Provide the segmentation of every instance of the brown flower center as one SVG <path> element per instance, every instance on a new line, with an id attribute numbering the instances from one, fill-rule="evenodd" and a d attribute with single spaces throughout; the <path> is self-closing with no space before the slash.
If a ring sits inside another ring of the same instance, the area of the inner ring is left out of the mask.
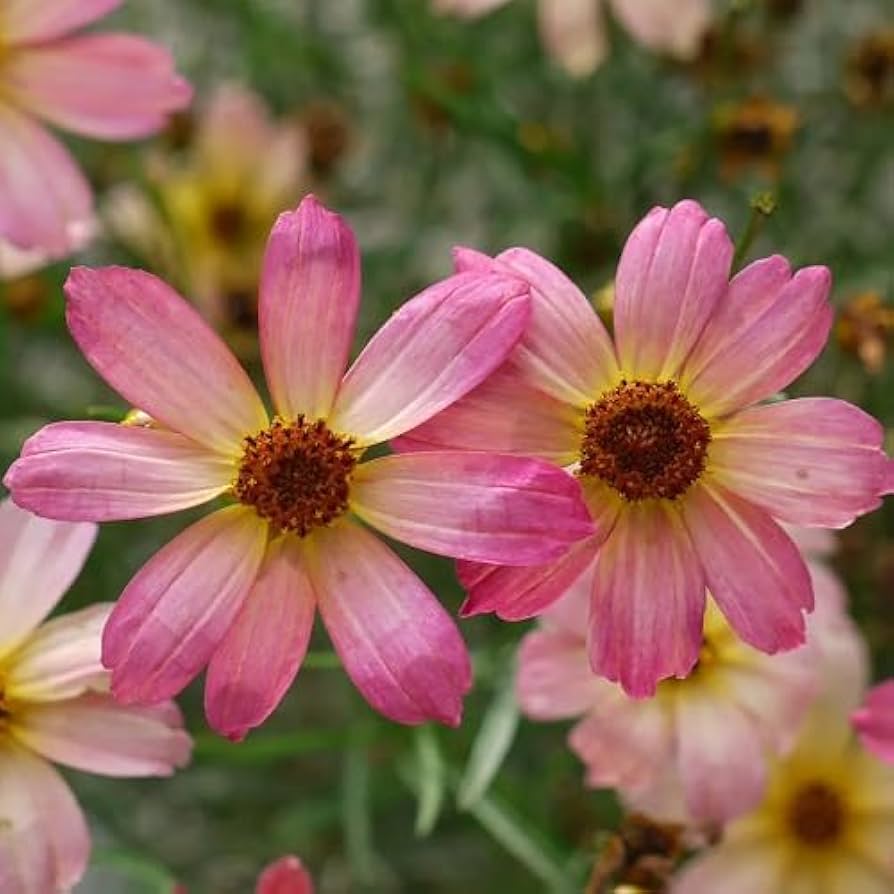
<path id="1" fill-rule="evenodd" d="M 683 494 L 700 476 L 705 469 L 708 445 L 712 437 L 708 424 L 671 381 L 655 383 L 625 380 L 588 408 L 581 452 L 580 475 L 599 477 L 631 502 L 652 498 L 673 499 Z"/>
<path id="2" fill-rule="evenodd" d="M 329 524 L 343 514 L 348 506 L 350 475 L 357 461 L 350 439 L 342 438 L 330 431 L 322 420 L 311 422 L 300 416 L 290 424 L 276 419 L 268 429 L 245 439 L 245 447 L 233 491 L 239 501 L 251 507 L 279 531 L 291 532 L 303 537 L 315 528 Z"/>
<path id="3" fill-rule="evenodd" d="M 212 206 L 209 211 L 209 226 L 214 237 L 221 243 L 227 246 L 234 246 L 242 242 L 246 234 L 249 222 L 245 207 L 237 201 L 222 201 Z"/>
<path id="4" fill-rule="evenodd" d="M 800 788 L 790 803 L 788 811 L 788 823 L 791 831 L 801 843 L 810 847 L 821 847 L 829 845 L 836 841 L 843 832 L 846 818 L 845 807 L 841 797 L 837 791 L 823 782 L 812 782 Z"/>

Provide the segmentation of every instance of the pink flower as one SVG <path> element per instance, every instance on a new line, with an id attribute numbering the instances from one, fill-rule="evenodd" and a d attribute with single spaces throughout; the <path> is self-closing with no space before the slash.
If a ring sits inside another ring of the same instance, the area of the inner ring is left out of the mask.
<path id="1" fill-rule="evenodd" d="M 176 75 L 168 52 L 136 36 L 117 34 L 71 36 L 74 31 L 102 17 L 120 5 L 121 0 L 55 0 L 49 3 L 32 0 L 5 0 L 0 33 L 0 237 L 22 250 L 37 250 L 49 259 L 65 256 L 82 242 L 84 232 L 92 226 L 92 199 L 88 184 L 65 148 L 39 123 L 39 119 L 80 135 L 112 140 L 141 138 L 162 128 L 168 114 L 189 104 L 192 88 Z"/>
<path id="2" fill-rule="evenodd" d="M 179 692 L 207 663 L 206 708 L 212 726 L 237 739 L 270 715 L 297 673 L 307 647 L 317 607 L 350 677 L 374 708 L 400 723 L 459 722 L 462 698 L 471 685 L 468 655 L 455 625 L 428 589 L 365 525 L 419 548 L 466 559 L 524 565 L 556 558 L 593 528 L 574 479 L 543 461 L 481 453 L 438 452 L 386 456 L 360 463 L 364 450 L 417 426 L 476 386 L 503 360 L 521 335 L 529 315 L 528 285 L 516 277 L 487 272 L 460 273 L 430 287 L 400 309 L 372 340 L 343 377 L 359 303 L 361 259 L 350 227 L 311 197 L 279 219 L 270 236 L 261 280 L 259 325 L 264 366 L 277 415 L 271 421 L 251 382 L 228 350 L 189 305 L 159 280 L 145 273 L 117 268 L 73 271 L 66 287 L 70 331 L 92 365 L 124 398 L 163 427 L 84 422 L 51 424 L 30 439 L 5 479 L 17 503 L 50 517 L 101 521 L 161 515 L 228 495 L 234 504 L 214 512 L 179 535 L 140 570 L 119 599 L 103 635 L 103 661 L 112 671 L 112 690 L 123 702 L 153 702 Z"/>
<path id="3" fill-rule="evenodd" d="M 852 723 L 862 740 L 864 747 L 886 762 L 894 763 L 894 680 L 888 680 L 870 690 L 862 707 L 852 714 Z"/>
<path id="4" fill-rule="evenodd" d="M 285 856 L 267 866 L 259 877 L 256 889 L 256 894 L 314 894 L 314 886 L 311 877 L 298 858 L 294 856 Z"/>
<path id="5" fill-rule="evenodd" d="M 572 75 L 583 76 L 591 73 L 603 63 L 608 54 L 608 36 L 602 7 L 607 4 L 619 22 L 635 40 L 650 50 L 685 59 L 695 57 L 710 23 L 711 15 L 710 0 L 602 0 L 539 0 L 538 13 L 541 37 L 548 53 Z M 483 15 L 505 4 L 508 0 L 435 0 L 435 8 L 442 12 L 470 18 Z"/>
<path id="6" fill-rule="evenodd" d="M 111 776 L 167 776 L 187 762 L 192 744 L 172 701 L 149 707 L 118 706 L 108 693 L 108 675 L 100 663 L 100 635 L 110 607 L 101 603 L 42 623 L 77 576 L 95 539 L 95 525 L 59 523 L 31 516 L 7 500 L 0 502 L 0 890 L 5 894 L 42 894 L 70 889 L 84 874 L 91 844 L 85 819 L 69 789 L 50 761 L 88 772 Z"/>
<path id="7" fill-rule="evenodd" d="M 813 604 L 811 580 L 798 549 L 778 523 L 838 528 L 879 505 L 886 465 L 880 424 L 856 407 L 839 400 L 816 398 L 762 403 L 803 373 L 826 343 L 832 316 L 829 271 L 821 266 L 793 272 L 779 255 L 757 261 L 728 281 L 733 248 L 724 226 L 692 201 L 650 212 L 629 237 L 617 271 L 614 345 L 583 294 L 554 265 L 525 249 L 510 249 L 494 259 L 462 248 L 456 255 L 460 270 L 503 270 L 525 277 L 532 286 L 532 318 L 526 334 L 506 364 L 479 389 L 396 444 L 403 450 L 446 448 L 500 451 L 547 458 L 580 479 L 598 532 L 554 563 L 523 571 L 461 563 L 460 576 L 469 592 L 464 615 L 492 612 L 509 621 L 538 616 L 595 562 L 590 600 L 589 659 L 595 672 L 619 683 L 634 697 L 650 696 L 661 678 L 688 676 L 701 650 L 706 587 L 733 630 L 750 645 L 769 654 L 793 648 L 804 641 L 804 615 Z"/>

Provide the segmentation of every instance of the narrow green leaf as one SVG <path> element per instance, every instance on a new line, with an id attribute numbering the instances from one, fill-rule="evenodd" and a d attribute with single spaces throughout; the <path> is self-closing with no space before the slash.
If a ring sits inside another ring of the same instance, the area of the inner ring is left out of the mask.
<path id="1" fill-rule="evenodd" d="M 426 837 L 433 831 L 443 806 L 445 785 L 445 769 L 435 730 L 429 723 L 416 728 L 414 734 L 416 765 L 416 790 L 418 802 L 415 830 L 417 837 Z"/>
<path id="2" fill-rule="evenodd" d="M 118 848 L 108 847 L 94 847 L 91 860 L 94 866 L 111 868 L 140 885 L 147 891 L 158 892 L 158 894 L 172 894 L 175 888 L 176 882 L 172 875 L 163 867 L 144 857 Z"/>

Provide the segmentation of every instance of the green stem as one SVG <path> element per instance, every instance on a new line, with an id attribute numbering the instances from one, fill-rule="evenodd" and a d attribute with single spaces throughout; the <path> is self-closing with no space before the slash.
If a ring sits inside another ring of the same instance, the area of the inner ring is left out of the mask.
<path id="1" fill-rule="evenodd" d="M 777 203 L 775 195 L 770 192 L 763 192 L 754 196 L 751 201 L 751 216 L 745 230 L 737 244 L 732 266 L 733 271 L 737 272 L 743 265 L 753 244 L 761 233 L 767 220 L 776 211 Z"/>

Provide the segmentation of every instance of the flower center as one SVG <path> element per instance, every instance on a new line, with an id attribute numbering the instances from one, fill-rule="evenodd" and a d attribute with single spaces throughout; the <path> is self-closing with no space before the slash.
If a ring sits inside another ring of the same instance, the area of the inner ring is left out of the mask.
<path id="1" fill-rule="evenodd" d="M 242 242 L 246 234 L 249 222 L 245 207 L 237 201 L 222 201 L 212 206 L 209 212 L 209 225 L 212 233 L 219 242 L 227 246 L 234 246 Z"/>
<path id="2" fill-rule="evenodd" d="M 276 418 L 269 428 L 254 436 L 245 437 L 244 450 L 233 492 L 239 501 L 251 507 L 279 531 L 292 532 L 303 538 L 313 529 L 330 523 L 344 513 L 348 507 L 349 479 L 357 460 L 350 439 L 340 437 L 329 430 L 322 420 L 311 422 L 300 416 L 290 424 Z"/>
<path id="3" fill-rule="evenodd" d="M 845 822 L 845 806 L 838 792 L 823 782 L 812 782 L 800 788 L 790 803 L 788 811 L 788 823 L 791 831 L 801 843 L 811 847 L 821 847 L 830 845 L 840 837 L 843 831 Z"/>
<path id="4" fill-rule="evenodd" d="M 711 439 L 710 426 L 681 393 L 673 381 L 655 383 L 624 380 L 587 409 L 584 435 L 581 452 L 580 475 L 599 477 L 631 502 L 652 498 L 674 499 L 684 493 L 700 476 L 705 469 L 708 445 Z"/>

